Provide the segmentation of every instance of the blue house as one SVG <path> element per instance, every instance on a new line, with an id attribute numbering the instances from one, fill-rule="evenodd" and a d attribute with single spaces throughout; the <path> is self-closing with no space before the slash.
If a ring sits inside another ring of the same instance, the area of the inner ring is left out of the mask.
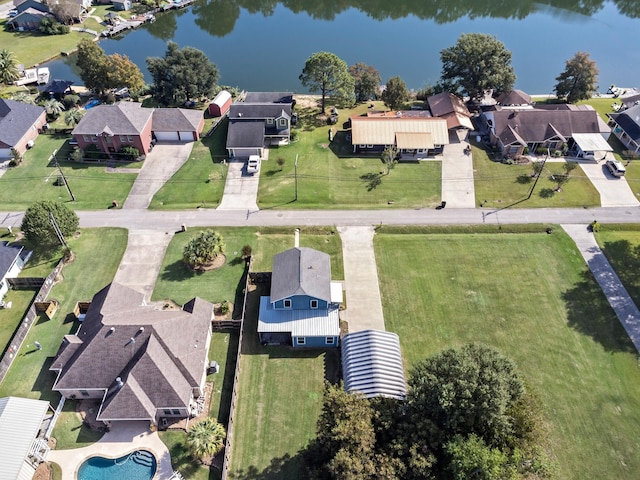
<path id="1" fill-rule="evenodd" d="M 340 330 L 339 319 L 339 305 L 342 301 L 342 287 L 340 283 L 331 281 L 330 256 L 313 249 L 302 247 L 296 247 L 274 256 L 270 295 L 261 297 L 258 324 L 259 341 L 264 345 L 291 345 L 295 347 L 338 347 Z"/>

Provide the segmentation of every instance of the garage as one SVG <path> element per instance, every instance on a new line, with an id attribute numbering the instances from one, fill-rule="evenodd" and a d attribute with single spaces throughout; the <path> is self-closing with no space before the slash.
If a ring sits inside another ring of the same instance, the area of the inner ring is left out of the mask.
<path id="1" fill-rule="evenodd" d="M 180 139 L 180 141 L 194 141 L 194 133 L 191 131 L 181 131 L 179 132 L 178 132 Z"/>
<path id="2" fill-rule="evenodd" d="M 180 139 L 179 132 L 161 132 L 155 131 L 157 132 L 154 132 L 156 139 L 159 142 L 168 142 L 172 141 L 176 142 L 180 141 Z"/>
<path id="3" fill-rule="evenodd" d="M 11 153 L 11 149 L 7 148 L 0 148 L 0 159 L 7 159 L 12 157 Z"/>

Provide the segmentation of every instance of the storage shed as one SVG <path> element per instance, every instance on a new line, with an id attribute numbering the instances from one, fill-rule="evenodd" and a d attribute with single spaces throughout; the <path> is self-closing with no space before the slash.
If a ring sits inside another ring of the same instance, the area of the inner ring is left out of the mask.
<path id="1" fill-rule="evenodd" d="M 208 109 L 211 116 L 217 117 L 225 115 L 229 109 L 231 105 L 232 101 L 232 96 L 227 90 L 223 90 L 218 93 L 214 99 L 209 105 Z"/>
<path id="2" fill-rule="evenodd" d="M 367 398 L 380 396 L 404 400 L 407 393 L 407 389 L 399 340 L 398 336 L 394 333 L 377 330 L 365 330 L 348 334 L 343 337 L 341 346 L 343 375 L 344 379 L 345 390 L 351 393 L 359 392 Z"/>

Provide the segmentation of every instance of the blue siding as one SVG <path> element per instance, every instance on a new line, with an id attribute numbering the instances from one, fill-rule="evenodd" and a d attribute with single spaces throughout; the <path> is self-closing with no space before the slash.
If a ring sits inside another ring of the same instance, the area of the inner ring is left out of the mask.
<path id="1" fill-rule="evenodd" d="M 311 300 L 318 300 L 318 309 L 328 309 L 328 302 L 317 298 L 304 295 L 297 295 L 299 296 L 289 297 L 292 302 L 292 309 L 299 310 L 305 310 L 310 309 L 310 304 Z M 275 302 L 274 307 L 276 309 L 284 309 L 284 299 Z"/>
<path id="2" fill-rule="evenodd" d="M 332 347 L 337 347 L 339 343 L 339 337 L 304 337 L 305 343 L 300 345 L 299 340 L 302 337 L 293 337 L 293 346 L 296 347 L 317 348 Z M 333 338 L 333 343 L 327 343 L 327 338 Z"/>

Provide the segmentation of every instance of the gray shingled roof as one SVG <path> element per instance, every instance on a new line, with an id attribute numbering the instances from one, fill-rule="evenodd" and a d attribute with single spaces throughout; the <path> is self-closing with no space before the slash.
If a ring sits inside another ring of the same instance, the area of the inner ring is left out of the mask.
<path id="1" fill-rule="evenodd" d="M 271 103 L 261 104 L 233 103 L 230 108 L 229 115 L 229 119 L 258 119 L 277 118 L 283 116 L 290 118 L 291 114 L 291 106 L 286 104 L 275 104 Z"/>
<path id="2" fill-rule="evenodd" d="M 530 110 L 498 110 L 493 112 L 495 133 L 499 136 L 510 135 L 511 129 L 526 142 L 541 142 L 554 136 L 569 138 L 574 133 L 601 133 L 600 125 L 597 112 L 593 110 L 550 110 L 532 109 Z"/>
<path id="3" fill-rule="evenodd" d="M 640 143 L 640 105 L 628 109 L 621 113 L 613 114 L 608 115 L 620 126 L 629 137 L 637 143 Z"/>
<path id="4" fill-rule="evenodd" d="M 229 148 L 262 148 L 264 144 L 265 124 L 264 120 L 231 120 L 228 129 L 226 147 Z"/>
<path id="5" fill-rule="evenodd" d="M 203 112 L 199 110 L 195 110 L 175 108 L 160 108 L 153 111 L 152 130 L 157 132 L 186 131 L 198 131 L 200 122 L 203 117 Z"/>
<path id="6" fill-rule="evenodd" d="M 73 131 L 72 135 L 98 135 L 106 131 L 114 135 L 139 135 L 150 120 L 155 109 L 147 108 L 143 108 L 141 103 L 131 102 L 121 102 L 113 105 L 99 105 L 90 109 L 87 112 Z"/>
<path id="7" fill-rule="evenodd" d="M 407 389 L 399 340 L 398 336 L 394 333 L 376 330 L 366 330 L 347 334 L 343 338 L 341 346 L 343 375 L 345 390 L 351 393 L 359 392 L 367 398 L 380 396 L 394 398 L 401 400 L 406 398 Z"/>
<path id="8" fill-rule="evenodd" d="M 245 97 L 244 102 L 247 103 L 292 103 L 293 99 L 293 93 L 289 92 L 248 92 Z"/>
<path id="9" fill-rule="evenodd" d="M 101 419 L 132 418 L 149 409 L 149 400 L 155 408 L 187 406 L 192 389 L 199 386 L 207 361 L 206 355 L 208 347 L 206 341 L 212 318 L 213 304 L 200 299 L 195 299 L 187 304 L 183 310 L 159 310 L 143 304 L 143 295 L 127 287 L 114 283 L 104 288 L 94 296 L 81 328 L 76 337 L 70 336 L 66 337 L 50 369 L 60 371 L 53 390 L 77 389 L 109 389 L 101 414 Z M 118 376 L 126 385 L 119 389 L 114 381 Z"/>
<path id="10" fill-rule="evenodd" d="M 11 100 L 0 99 L 0 144 L 5 145 L 7 149 L 13 147 L 19 142 L 46 110 L 42 107 Z"/>
<path id="11" fill-rule="evenodd" d="M 328 254 L 307 247 L 296 247 L 278 254 L 274 256 L 270 298 L 272 302 L 298 295 L 304 295 L 331 302 L 331 273 L 330 258 Z"/>
<path id="12" fill-rule="evenodd" d="M 23 247 L 19 246 L 8 246 L 8 242 L 0 242 L 0 280 L 4 279 L 6 275 L 22 251 Z"/>

